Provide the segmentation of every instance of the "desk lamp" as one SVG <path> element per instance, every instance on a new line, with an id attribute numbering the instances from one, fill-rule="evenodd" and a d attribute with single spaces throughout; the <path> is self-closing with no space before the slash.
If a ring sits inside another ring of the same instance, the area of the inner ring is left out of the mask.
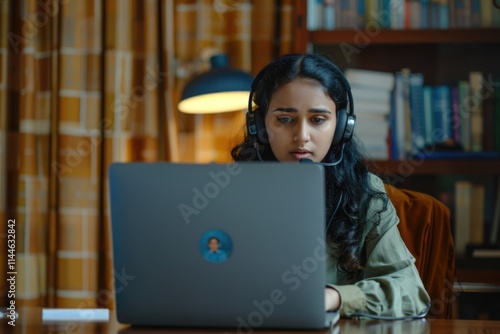
<path id="1" fill-rule="evenodd" d="M 245 72 L 235 69 L 229 67 L 229 59 L 227 54 L 215 54 L 210 59 L 211 69 L 195 77 L 185 85 L 178 107 L 181 112 L 195 114 L 202 114 L 226 112 L 242 110 L 247 108 L 251 84 L 253 80 L 252 76 Z"/>

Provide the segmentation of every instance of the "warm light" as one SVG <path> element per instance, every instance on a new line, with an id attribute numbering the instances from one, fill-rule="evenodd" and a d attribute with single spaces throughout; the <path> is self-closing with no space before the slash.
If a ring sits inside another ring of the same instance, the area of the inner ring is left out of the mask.
<path id="1" fill-rule="evenodd" d="M 243 110 L 247 108 L 250 89 L 253 79 L 251 75 L 242 71 L 228 67 L 228 56 L 222 53 L 211 58 L 212 69 L 195 77 L 194 79 L 187 83 L 184 89 L 178 108 L 181 112 L 195 114 L 199 114 L 216 113 Z"/>
<path id="2" fill-rule="evenodd" d="M 248 91 L 238 91 L 236 92 L 224 92 L 200 95 L 186 99 L 180 102 L 178 106 L 179 110 L 185 113 L 198 114 L 202 113 L 205 114 L 209 113 L 228 112 L 240 110 L 247 108 L 249 93 Z"/>

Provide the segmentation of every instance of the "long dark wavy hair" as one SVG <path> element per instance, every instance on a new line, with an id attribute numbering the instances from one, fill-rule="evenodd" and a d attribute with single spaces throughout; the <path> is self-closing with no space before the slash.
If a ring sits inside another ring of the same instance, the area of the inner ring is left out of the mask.
<path id="1" fill-rule="evenodd" d="M 385 210 L 388 199 L 386 194 L 378 191 L 371 186 L 368 169 L 361 156 L 360 149 L 355 139 L 343 144 L 331 146 L 322 162 L 335 162 L 343 155 L 340 163 L 331 167 L 325 167 L 326 211 L 327 240 L 332 254 L 338 257 L 338 269 L 351 273 L 363 269 L 364 261 L 362 254 L 363 247 L 360 243 L 364 229 L 369 202 L 374 196 L 382 197 L 384 205 L 381 211 Z M 263 120 L 273 95 L 280 87 L 297 79 L 304 79 L 313 80 L 320 84 L 334 102 L 337 110 L 348 107 L 348 98 L 342 72 L 325 56 L 317 54 L 289 54 L 275 59 L 261 70 L 254 81 L 252 98 Z M 272 151 L 266 136 L 259 136 L 257 140 L 246 132 L 243 141 L 232 149 L 231 154 L 235 161 L 256 161 L 260 160 L 273 161 L 277 160 Z M 379 211 L 376 217 L 381 216 Z"/>

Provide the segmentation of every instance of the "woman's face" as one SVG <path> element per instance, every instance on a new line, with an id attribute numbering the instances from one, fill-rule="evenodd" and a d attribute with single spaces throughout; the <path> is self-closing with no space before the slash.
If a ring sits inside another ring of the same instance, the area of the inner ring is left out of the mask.
<path id="1" fill-rule="evenodd" d="M 306 158 L 318 162 L 322 161 L 331 146 L 336 125 L 336 105 L 319 83 L 315 81 L 304 79 L 297 79 L 279 88 L 272 97 L 265 118 L 265 125 L 268 133 L 271 149 L 279 162 L 297 162 L 301 159 Z"/>

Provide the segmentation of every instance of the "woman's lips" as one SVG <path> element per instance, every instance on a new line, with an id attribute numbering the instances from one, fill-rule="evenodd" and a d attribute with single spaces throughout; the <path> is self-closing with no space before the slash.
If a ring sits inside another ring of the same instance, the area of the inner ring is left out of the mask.
<path id="1" fill-rule="evenodd" d="M 292 156 L 297 160 L 304 159 L 304 158 L 308 158 L 311 156 L 311 152 L 306 150 L 296 150 L 291 152 Z"/>

